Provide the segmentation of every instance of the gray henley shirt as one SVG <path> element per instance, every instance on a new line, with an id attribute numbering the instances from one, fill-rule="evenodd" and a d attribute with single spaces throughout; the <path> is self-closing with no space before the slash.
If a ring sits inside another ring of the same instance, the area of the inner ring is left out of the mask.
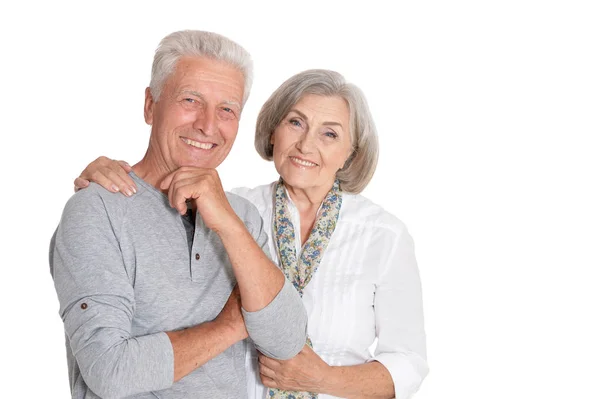
<path id="1" fill-rule="evenodd" d="M 165 195 L 131 172 L 139 190 L 133 197 L 107 191 L 95 184 L 77 193 L 68 201 L 50 247 L 50 267 L 60 304 L 60 315 L 64 323 L 67 345 L 67 358 L 72 398 L 188 398 L 233 399 L 246 398 L 245 341 L 239 342 L 174 384 L 174 362 L 172 346 L 165 332 L 181 329 L 214 320 L 226 302 L 236 282 L 228 256 L 218 236 L 204 225 L 201 216 L 197 214 L 191 252 L 182 218 L 176 210 L 171 208 Z M 260 351 L 274 358 L 290 358 L 299 352 L 305 343 L 306 311 L 294 287 L 286 280 L 282 289 L 269 305 L 257 312 L 242 311 L 249 335 Z M 239 196 L 227 193 L 229 202 L 259 245 L 268 254 L 267 238 L 260 215 L 252 204 Z"/>

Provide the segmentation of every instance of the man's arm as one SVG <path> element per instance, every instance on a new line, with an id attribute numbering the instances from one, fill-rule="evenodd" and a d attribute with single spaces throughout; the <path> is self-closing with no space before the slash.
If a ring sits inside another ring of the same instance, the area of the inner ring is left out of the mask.
<path id="1" fill-rule="evenodd" d="M 131 327 L 135 306 L 134 292 L 124 264 L 117 237 L 120 227 L 117 218 L 110 218 L 103 198 L 91 188 L 76 195 L 68 202 L 55 237 L 51 261 L 51 268 L 60 304 L 60 312 L 71 349 L 87 385 L 93 392 L 102 397 L 119 397 L 168 388 L 174 382 L 203 364 L 246 336 L 238 299 L 229 301 L 219 316 L 213 321 L 186 330 L 166 333 L 162 332 L 141 336 L 133 336 Z"/>
<path id="2" fill-rule="evenodd" d="M 249 337 L 241 313 L 241 307 L 239 290 L 236 286 L 226 304 L 215 321 L 205 323 L 186 329 L 167 333 L 173 346 L 174 360 L 174 380 L 177 381 L 239 341 Z"/>
<path id="3" fill-rule="evenodd" d="M 262 226 L 262 219 L 255 208 L 246 209 L 245 221 L 256 227 L 255 238 L 250 234 L 245 225 L 233 209 L 223 189 L 216 170 L 190 167 L 182 167 L 165 178 L 161 183 L 160 188 L 168 190 L 169 203 L 183 215 L 187 210 L 186 200 L 193 199 L 204 223 L 220 237 L 230 260 L 240 291 L 244 317 L 248 333 L 260 351 L 272 357 L 280 359 L 291 358 L 301 350 L 305 342 L 307 317 L 301 298 L 276 265 L 267 257 L 262 248 L 267 248 L 267 237 Z"/>
<path id="4" fill-rule="evenodd" d="M 271 357 L 279 359 L 288 359 L 294 357 L 302 348 L 306 341 L 306 326 L 307 320 L 306 311 L 297 291 L 265 253 L 268 249 L 268 238 L 263 229 L 262 220 L 256 211 L 256 217 L 253 224 L 258 237 L 256 241 L 242 223 L 219 234 L 227 252 L 239 285 L 242 298 L 243 313 L 247 331 L 259 351 Z M 244 294 L 248 300 L 244 302 Z"/>

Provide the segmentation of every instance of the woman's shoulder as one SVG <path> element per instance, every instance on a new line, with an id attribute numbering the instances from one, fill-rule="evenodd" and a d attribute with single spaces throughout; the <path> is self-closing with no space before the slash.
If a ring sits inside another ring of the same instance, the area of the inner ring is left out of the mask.
<path id="1" fill-rule="evenodd" d="M 397 217 L 372 200 L 360 194 L 352 194 L 344 193 L 342 211 L 339 216 L 346 222 L 355 223 L 374 228 L 379 228 L 391 230 L 397 233 L 406 232 L 406 225 Z"/>
<path id="2" fill-rule="evenodd" d="M 230 190 L 230 192 L 246 199 L 252 203 L 260 210 L 268 207 L 272 203 L 273 193 L 273 187 L 275 183 L 271 183 L 269 184 L 261 185 L 253 188 L 245 187 L 237 187 Z"/>

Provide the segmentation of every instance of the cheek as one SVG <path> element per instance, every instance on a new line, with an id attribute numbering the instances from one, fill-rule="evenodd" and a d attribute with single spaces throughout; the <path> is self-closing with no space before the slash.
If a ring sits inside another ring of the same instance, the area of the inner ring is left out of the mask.
<path id="1" fill-rule="evenodd" d="M 347 151 L 337 148 L 339 149 L 333 149 L 328 151 L 324 151 L 322 154 L 323 159 L 325 164 L 328 169 L 335 169 L 337 172 L 337 169 L 341 168 L 345 161 L 347 157 Z"/>
<path id="2" fill-rule="evenodd" d="M 239 122 L 237 121 L 226 121 L 222 126 L 220 130 L 222 135 L 224 139 L 230 141 L 234 141 L 237 135 L 238 130 L 239 126 Z"/>
<path id="3" fill-rule="evenodd" d="M 192 124 L 196 118 L 195 112 L 188 111 L 183 109 L 175 104 L 171 105 L 171 106 L 162 108 L 154 114 L 154 122 L 168 129 L 174 129 L 178 127 Z"/>

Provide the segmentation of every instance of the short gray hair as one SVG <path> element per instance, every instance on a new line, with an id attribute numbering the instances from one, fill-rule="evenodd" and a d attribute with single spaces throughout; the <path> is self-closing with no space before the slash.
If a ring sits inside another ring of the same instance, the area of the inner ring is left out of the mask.
<path id="1" fill-rule="evenodd" d="M 355 85 L 347 82 L 342 75 L 334 71 L 318 69 L 313 69 L 299 73 L 286 80 L 270 97 L 263 106 L 258 116 L 255 135 L 255 147 L 261 157 L 269 161 L 273 159 L 273 147 L 270 143 L 270 139 L 275 129 L 290 110 L 304 95 L 309 94 L 331 97 L 339 97 L 345 100 L 348 105 L 350 113 L 350 129 L 353 151 L 342 169 L 336 173 L 343 191 L 358 194 L 366 187 L 373 175 L 377 165 L 379 150 L 377 131 L 365 97 L 362 91 Z"/>
<path id="2" fill-rule="evenodd" d="M 164 84 L 173 71 L 180 58 L 185 56 L 198 57 L 204 57 L 225 62 L 238 69 L 243 74 L 245 83 L 242 105 L 245 103 L 250 93 L 253 79 L 253 63 L 249 53 L 240 45 L 225 37 L 213 32 L 190 30 L 185 30 L 172 33 L 162 39 L 156 50 L 152 67 L 150 86 L 152 97 L 158 102 Z"/>

